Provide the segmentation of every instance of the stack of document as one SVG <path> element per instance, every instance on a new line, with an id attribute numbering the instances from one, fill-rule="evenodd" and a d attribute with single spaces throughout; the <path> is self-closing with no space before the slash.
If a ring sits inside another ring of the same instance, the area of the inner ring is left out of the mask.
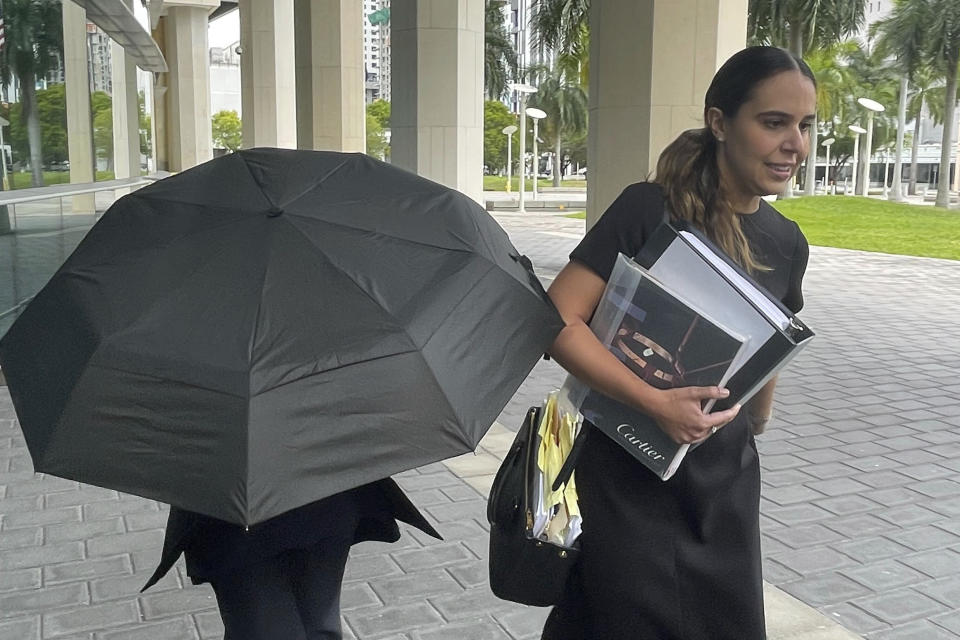
<path id="1" fill-rule="evenodd" d="M 620 255 L 590 326 L 601 342 L 629 368 L 651 385 L 664 389 L 680 386 L 723 386 L 731 392 L 727 398 L 704 405 L 704 412 L 746 402 L 811 341 L 814 333 L 703 236 L 691 228 L 662 224 L 645 244 L 640 254 L 632 260 Z M 687 452 L 695 445 L 679 445 L 667 437 L 652 418 L 588 388 L 571 375 L 561 389 L 587 419 L 633 455 L 664 481 L 673 476 Z"/>
<path id="2" fill-rule="evenodd" d="M 569 456 L 581 425 L 579 414 L 561 399 L 559 391 L 552 391 L 546 398 L 538 431 L 537 472 L 532 488 L 534 492 L 532 503 L 534 507 L 532 536 L 562 546 L 571 547 L 582 531 L 582 517 L 579 510 L 574 471 L 565 483 L 553 488 L 564 464 Z"/>

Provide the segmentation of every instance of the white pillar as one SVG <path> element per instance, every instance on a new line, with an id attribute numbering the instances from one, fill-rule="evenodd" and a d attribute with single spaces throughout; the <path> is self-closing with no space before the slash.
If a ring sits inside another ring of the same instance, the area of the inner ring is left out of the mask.
<path id="1" fill-rule="evenodd" d="M 484 0 L 393 0 L 391 13 L 392 71 L 391 157 L 394 164 L 461 191 L 479 202 L 482 198 L 484 39 Z"/>
<path id="2" fill-rule="evenodd" d="M 116 179 L 140 176 L 140 147 L 139 116 L 137 82 L 137 66 L 125 53 L 121 46 L 113 41 L 111 54 L 112 60 L 112 81 L 113 93 L 112 97 L 114 172 Z M 133 11 L 132 0 L 125 0 L 125 4 Z M 122 194 L 118 191 L 117 196 Z"/>
<path id="3" fill-rule="evenodd" d="M 296 77 L 295 69 L 294 0 L 239 0 L 241 32 L 241 92 L 243 148 L 266 147 L 297 148 Z"/>
<path id="4" fill-rule="evenodd" d="M 68 0 L 63 5 L 64 70 L 65 74 L 68 153 L 71 183 L 93 183 L 95 178 L 94 169 L 93 144 L 87 50 L 86 15 L 85 10 Z M 96 210 L 93 194 L 72 197 L 72 212 L 77 213 L 92 213 Z"/>
<path id="5" fill-rule="evenodd" d="M 366 150 L 364 84 L 365 74 L 363 52 L 363 23 L 365 19 L 362 3 L 354 0 L 294 0 L 296 23 L 296 102 L 297 146 L 304 149 L 362 152 Z"/>
<path id="6" fill-rule="evenodd" d="M 627 185 L 645 179 L 655 168 L 659 152 L 683 130 L 702 127 L 704 95 L 715 72 L 728 57 L 746 45 L 747 0 L 605 0 L 590 4 L 590 102 L 589 106 L 587 224 L 592 225 Z"/>
<path id="7" fill-rule="evenodd" d="M 182 171 L 212 158 L 208 29 L 208 15 L 211 7 L 198 1 L 198 6 L 177 5 L 169 7 L 164 26 L 165 54 L 169 70 L 167 75 L 166 106 L 167 166 L 170 171 Z"/>

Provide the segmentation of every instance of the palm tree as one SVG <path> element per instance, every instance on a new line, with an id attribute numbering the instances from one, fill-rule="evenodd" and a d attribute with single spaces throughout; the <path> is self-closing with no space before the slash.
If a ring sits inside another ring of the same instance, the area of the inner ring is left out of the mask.
<path id="1" fill-rule="evenodd" d="M 914 121 L 913 141 L 911 151 L 911 163 L 910 178 L 908 189 L 909 195 L 916 195 L 917 191 L 918 157 L 919 147 L 923 139 L 922 120 L 925 105 L 935 124 L 940 124 L 943 116 L 942 112 L 944 88 L 942 79 L 937 78 L 933 72 L 927 67 L 920 67 L 913 75 L 911 83 L 913 87 L 913 93 L 908 97 L 907 112 L 907 118 Z"/>
<path id="2" fill-rule="evenodd" d="M 562 55 L 567 55 L 579 60 L 586 60 L 589 28 L 588 23 L 590 8 L 590 0 L 539 0 L 534 6 L 531 22 L 533 37 L 541 47 L 553 50 Z"/>
<path id="3" fill-rule="evenodd" d="M 953 0 L 897 0 L 890 15 L 877 29 L 884 39 L 885 45 L 916 66 L 925 64 L 946 80 L 943 107 L 944 132 L 941 142 L 941 156 L 936 206 L 949 208 L 950 164 L 955 133 L 953 129 L 958 87 L 958 70 L 960 66 L 960 4 Z"/>
<path id="4" fill-rule="evenodd" d="M 863 23 L 865 3 L 861 0 L 749 0 L 748 32 L 752 41 L 758 44 L 770 44 L 786 47 L 796 55 L 802 56 L 806 50 L 826 46 L 840 41 L 856 32 Z"/>
<path id="5" fill-rule="evenodd" d="M 818 122 L 828 122 L 832 125 L 836 115 L 836 108 L 849 93 L 849 87 L 851 80 L 848 67 L 844 63 L 845 59 L 855 51 L 858 45 L 852 41 L 846 41 L 809 52 L 805 59 L 816 77 L 817 89 L 817 114 Z M 815 172 L 818 149 L 818 125 L 810 128 L 810 152 L 807 160 L 804 195 L 815 195 Z M 829 166 L 825 174 L 829 176 Z"/>
<path id="6" fill-rule="evenodd" d="M 542 131 L 545 137 L 554 140 L 553 163 L 553 185 L 559 188 L 562 165 L 562 139 L 564 135 L 572 135 L 587 129 L 587 94 L 576 75 L 558 64 L 551 68 L 539 66 L 530 70 L 538 89 L 531 99 L 531 105 L 541 109 L 548 114 L 543 123 Z"/>
<path id="7" fill-rule="evenodd" d="M 485 91 L 489 99 L 498 101 L 506 92 L 507 86 L 516 75 L 517 71 L 517 55 L 507 32 L 503 17 L 502 8 L 505 4 L 505 0 L 488 0 L 485 7 L 485 48 L 484 69 Z"/>
<path id="8" fill-rule="evenodd" d="M 5 0 L 3 6 L 6 38 L 4 47 L 0 56 L 0 78 L 7 84 L 14 75 L 20 84 L 22 108 L 28 135 L 33 187 L 43 186 L 42 164 L 42 145 L 40 124 L 36 98 L 36 84 L 63 56 L 62 8 L 60 0 Z"/>

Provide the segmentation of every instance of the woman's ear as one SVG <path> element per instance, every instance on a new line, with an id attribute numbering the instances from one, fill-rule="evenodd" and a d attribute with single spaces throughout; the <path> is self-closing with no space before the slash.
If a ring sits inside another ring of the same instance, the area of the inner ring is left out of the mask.
<path id="1" fill-rule="evenodd" d="M 724 142 L 726 136 L 725 131 L 725 120 L 723 112 L 719 108 L 711 107 L 705 112 L 705 118 L 707 125 L 714 137 L 719 142 Z"/>

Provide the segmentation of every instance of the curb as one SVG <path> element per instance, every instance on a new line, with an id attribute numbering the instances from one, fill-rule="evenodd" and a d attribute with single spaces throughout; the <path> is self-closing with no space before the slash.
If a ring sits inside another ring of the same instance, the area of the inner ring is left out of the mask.
<path id="1" fill-rule="evenodd" d="M 764 582 L 764 598 L 767 627 L 767 640 L 862 640 L 862 637 L 846 629 L 820 612 L 769 583 Z M 516 434 L 496 421 L 481 441 L 476 451 L 443 461 L 444 465 L 455 475 L 467 483 L 482 495 L 487 496 L 500 463 L 512 444 Z"/>

